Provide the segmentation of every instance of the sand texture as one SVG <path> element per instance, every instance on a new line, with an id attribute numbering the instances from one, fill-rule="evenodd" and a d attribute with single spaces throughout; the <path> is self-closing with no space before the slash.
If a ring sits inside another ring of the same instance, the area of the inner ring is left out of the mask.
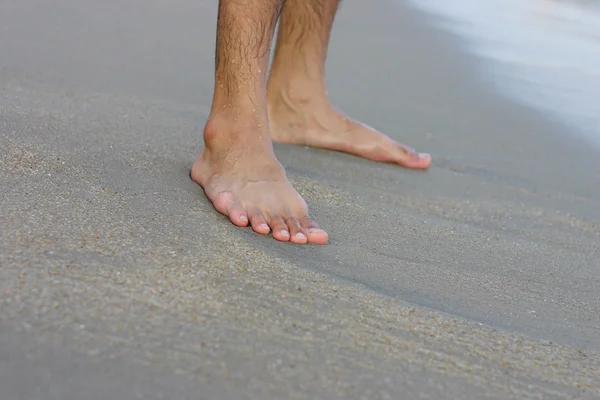
<path id="1" fill-rule="evenodd" d="M 406 143 L 433 154 L 434 164 L 429 172 L 410 171 L 328 151 L 277 145 L 277 154 L 317 220 L 330 234 L 331 244 L 324 247 L 286 245 L 233 226 L 213 208 L 187 174 L 201 143 L 201 132 L 211 102 L 216 2 L 184 0 L 53 0 L 0 1 L 0 383 L 2 400 L 157 399 L 587 399 L 600 398 L 600 156 L 556 121 L 492 93 L 476 61 L 455 38 L 432 28 L 422 16 L 401 4 L 347 0 L 337 18 L 328 65 L 329 92 L 339 108 Z"/>

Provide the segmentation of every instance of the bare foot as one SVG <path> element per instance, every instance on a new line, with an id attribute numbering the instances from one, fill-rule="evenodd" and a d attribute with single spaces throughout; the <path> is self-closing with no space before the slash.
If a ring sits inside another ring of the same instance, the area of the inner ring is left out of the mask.
<path id="1" fill-rule="evenodd" d="M 207 123 L 204 134 L 206 146 L 198 156 L 191 169 L 191 178 L 203 188 L 208 198 L 219 212 L 229 217 L 234 224 L 241 227 L 250 225 L 255 232 L 265 235 L 272 232 L 275 239 L 300 244 L 310 243 L 317 244 L 326 244 L 329 236 L 309 217 L 306 203 L 288 181 L 284 170 L 274 155 L 268 132 L 268 126 L 258 126 L 235 127 L 231 122 L 219 123 L 213 120 Z"/>
<path id="2" fill-rule="evenodd" d="M 413 149 L 396 142 L 385 135 L 366 125 L 351 119 L 332 106 L 327 99 L 313 98 L 293 99 L 284 92 L 280 91 L 276 93 L 269 92 L 269 116 L 272 139 L 277 142 L 323 148 L 344 152 L 380 162 L 388 162 L 395 163 L 404 167 L 418 169 L 427 169 L 431 163 L 431 155 L 424 153 L 418 153 Z"/>

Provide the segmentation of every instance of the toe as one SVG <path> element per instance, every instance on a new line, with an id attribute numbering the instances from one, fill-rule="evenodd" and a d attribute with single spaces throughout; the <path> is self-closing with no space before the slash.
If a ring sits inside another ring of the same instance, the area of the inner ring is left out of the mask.
<path id="1" fill-rule="evenodd" d="M 245 210 L 241 207 L 234 207 L 230 210 L 229 215 L 229 217 L 233 224 L 240 227 L 246 227 L 248 224 L 248 218 Z"/>
<path id="2" fill-rule="evenodd" d="M 228 192 L 223 192 L 219 193 L 213 198 L 209 195 L 209 198 L 213 204 L 215 208 L 222 214 L 229 215 L 229 211 L 233 203 L 234 203 L 234 199 L 232 193 Z"/>
<path id="3" fill-rule="evenodd" d="M 308 241 L 306 234 L 300 223 L 297 219 L 293 218 L 288 218 L 286 221 L 290 234 L 290 241 L 297 244 L 306 244 Z"/>
<path id="4" fill-rule="evenodd" d="M 262 212 L 258 210 L 253 210 L 249 215 L 252 228 L 255 232 L 261 234 L 266 235 L 271 231 Z"/>
<path id="5" fill-rule="evenodd" d="M 301 221 L 301 225 L 305 232 L 306 232 L 308 243 L 317 244 L 328 244 L 328 234 L 324 230 L 320 228 L 316 222 L 311 219 L 307 217 Z"/>
<path id="6" fill-rule="evenodd" d="M 273 237 L 277 240 L 282 241 L 290 241 L 290 233 L 288 227 L 285 223 L 281 217 L 270 218 L 270 226 L 273 233 Z"/>
<path id="7" fill-rule="evenodd" d="M 399 165 L 407 168 L 420 169 L 427 169 L 431 164 L 431 156 L 426 153 L 419 153 L 412 149 L 398 143 L 397 150 L 397 157 L 396 161 Z"/>
<path id="8" fill-rule="evenodd" d="M 248 217 L 246 212 L 242 206 L 235 199 L 232 193 L 228 192 L 224 192 L 218 194 L 214 199 L 213 204 L 216 209 L 221 213 L 228 216 L 234 225 L 244 227 L 248 225 Z"/>

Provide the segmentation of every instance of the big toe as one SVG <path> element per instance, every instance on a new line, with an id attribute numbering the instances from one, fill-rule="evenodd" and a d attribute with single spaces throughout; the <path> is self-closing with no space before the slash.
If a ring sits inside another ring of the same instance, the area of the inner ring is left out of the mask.
<path id="1" fill-rule="evenodd" d="M 212 201 L 215 208 L 221 213 L 229 217 L 232 222 L 237 226 L 244 227 L 248 225 L 248 218 L 247 214 L 245 210 L 237 199 L 233 195 L 231 192 L 224 192 L 216 195 Z"/>
<path id="2" fill-rule="evenodd" d="M 432 159 L 430 154 L 426 153 L 419 153 L 414 150 L 407 147 L 399 144 L 398 147 L 396 162 L 401 166 L 408 168 L 417 169 L 427 169 L 431 165 Z"/>

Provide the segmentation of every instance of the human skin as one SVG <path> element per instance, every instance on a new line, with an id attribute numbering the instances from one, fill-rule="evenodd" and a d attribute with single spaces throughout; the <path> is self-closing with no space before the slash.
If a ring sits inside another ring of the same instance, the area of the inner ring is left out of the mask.
<path id="1" fill-rule="evenodd" d="M 395 163 L 406 168 L 427 169 L 431 162 L 430 154 L 418 153 L 364 124 L 353 120 L 334 107 L 328 99 L 325 83 L 325 63 L 331 29 L 340 0 L 219 0 L 215 64 L 215 81 L 212 108 L 204 129 L 205 146 L 192 166 L 191 176 L 202 188 L 217 210 L 230 218 L 232 223 L 241 227 L 250 225 L 255 232 L 265 235 L 272 233 L 273 239 L 300 244 L 327 244 L 328 236 L 309 215 L 307 204 L 287 180 L 285 171 L 274 154 L 272 141 L 337 150 L 376 161 Z M 267 72 L 271 45 L 278 18 L 280 22 L 273 64 L 269 76 Z"/>

